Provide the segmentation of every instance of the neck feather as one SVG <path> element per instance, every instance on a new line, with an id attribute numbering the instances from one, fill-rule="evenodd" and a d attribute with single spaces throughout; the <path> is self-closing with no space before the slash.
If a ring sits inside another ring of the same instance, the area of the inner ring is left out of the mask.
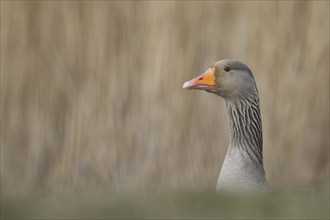
<path id="1" fill-rule="evenodd" d="M 259 104 L 259 99 L 257 94 L 247 97 L 236 99 L 226 100 L 227 110 L 228 110 L 229 126 L 230 143 L 228 151 L 233 149 L 242 151 L 244 153 L 254 161 L 259 164 L 263 165 L 262 148 L 263 143 L 262 134 L 262 127 Z"/>

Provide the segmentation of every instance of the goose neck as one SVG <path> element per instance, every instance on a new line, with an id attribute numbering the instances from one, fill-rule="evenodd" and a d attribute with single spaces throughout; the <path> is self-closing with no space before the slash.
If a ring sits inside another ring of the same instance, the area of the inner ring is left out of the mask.
<path id="1" fill-rule="evenodd" d="M 262 127 L 259 104 L 259 100 L 258 95 L 254 95 L 246 98 L 242 98 L 229 100 L 226 100 L 226 104 L 228 112 L 229 126 L 229 134 L 230 136 L 228 153 L 234 149 L 237 153 L 237 149 L 254 161 L 262 165 L 262 147 L 263 143 L 262 134 Z"/>

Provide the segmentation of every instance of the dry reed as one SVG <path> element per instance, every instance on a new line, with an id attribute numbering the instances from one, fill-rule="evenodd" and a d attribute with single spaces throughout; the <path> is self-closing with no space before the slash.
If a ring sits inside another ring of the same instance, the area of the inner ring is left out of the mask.
<path id="1" fill-rule="evenodd" d="M 274 185 L 290 184 L 297 185 L 328 185 L 329 181 L 329 1 L 257 2 L 186 2 L 158 1 L 154 2 L 52 1 L 1 1 L 1 187 L 6 190 L 21 188 L 28 190 L 43 187 L 69 188 L 86 187 L 149 189 L 157 189 L 183 186 L 192 187 L 215 185 L 228 144 L 227 118 L 224 100 L 204 92 L 188 92 L 182 89 L 182 83 L 203 71 L 216 60 L 227 58 L 237 58 L 245 61 L 253 71 L 259 88 L 264 134 L 264 159 L 268 180 Z"/>

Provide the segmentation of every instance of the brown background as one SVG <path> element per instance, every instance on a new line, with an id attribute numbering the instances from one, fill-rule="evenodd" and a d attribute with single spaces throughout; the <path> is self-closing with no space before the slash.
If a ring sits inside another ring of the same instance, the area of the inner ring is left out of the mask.
<path id="1" fill-rule="evenodd" d="M 220 98 L 205 92 L 189 92 L 182 89 L 183 82 L 201 73 L 217 60 L 227 58 L 243 59 L 253 71 L 260 94 L 264 136 L 264 158 L 267 177 L 272 185 L 316 185 L 327 186 L 329 182 L 329 1 L 259 2 L 165 2 L 81 2 L 71 1 L 21 2 L 1 1 L 1 189 L 23 189 L 28 190 L 44 187 L 67 188 L 94 187 L 137 189 L 153 189 L 185 187 L 215 186 L 228 143 L 227 115 L 224 101 Z"/>

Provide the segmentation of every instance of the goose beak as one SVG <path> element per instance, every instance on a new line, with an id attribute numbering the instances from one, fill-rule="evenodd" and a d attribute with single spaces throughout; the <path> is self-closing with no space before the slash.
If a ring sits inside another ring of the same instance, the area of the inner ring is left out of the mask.
<path id="1" fill-rule="evenodd" d="M 195 78 L 191 80 L 184 83 L 183 86 L 184 89 L 193 90 L 193 89 L 200 90 L 214 90 L 215 86 L 215 75 L 214 77 L 215 68 L 209 68 L 206 72 Z"/>

